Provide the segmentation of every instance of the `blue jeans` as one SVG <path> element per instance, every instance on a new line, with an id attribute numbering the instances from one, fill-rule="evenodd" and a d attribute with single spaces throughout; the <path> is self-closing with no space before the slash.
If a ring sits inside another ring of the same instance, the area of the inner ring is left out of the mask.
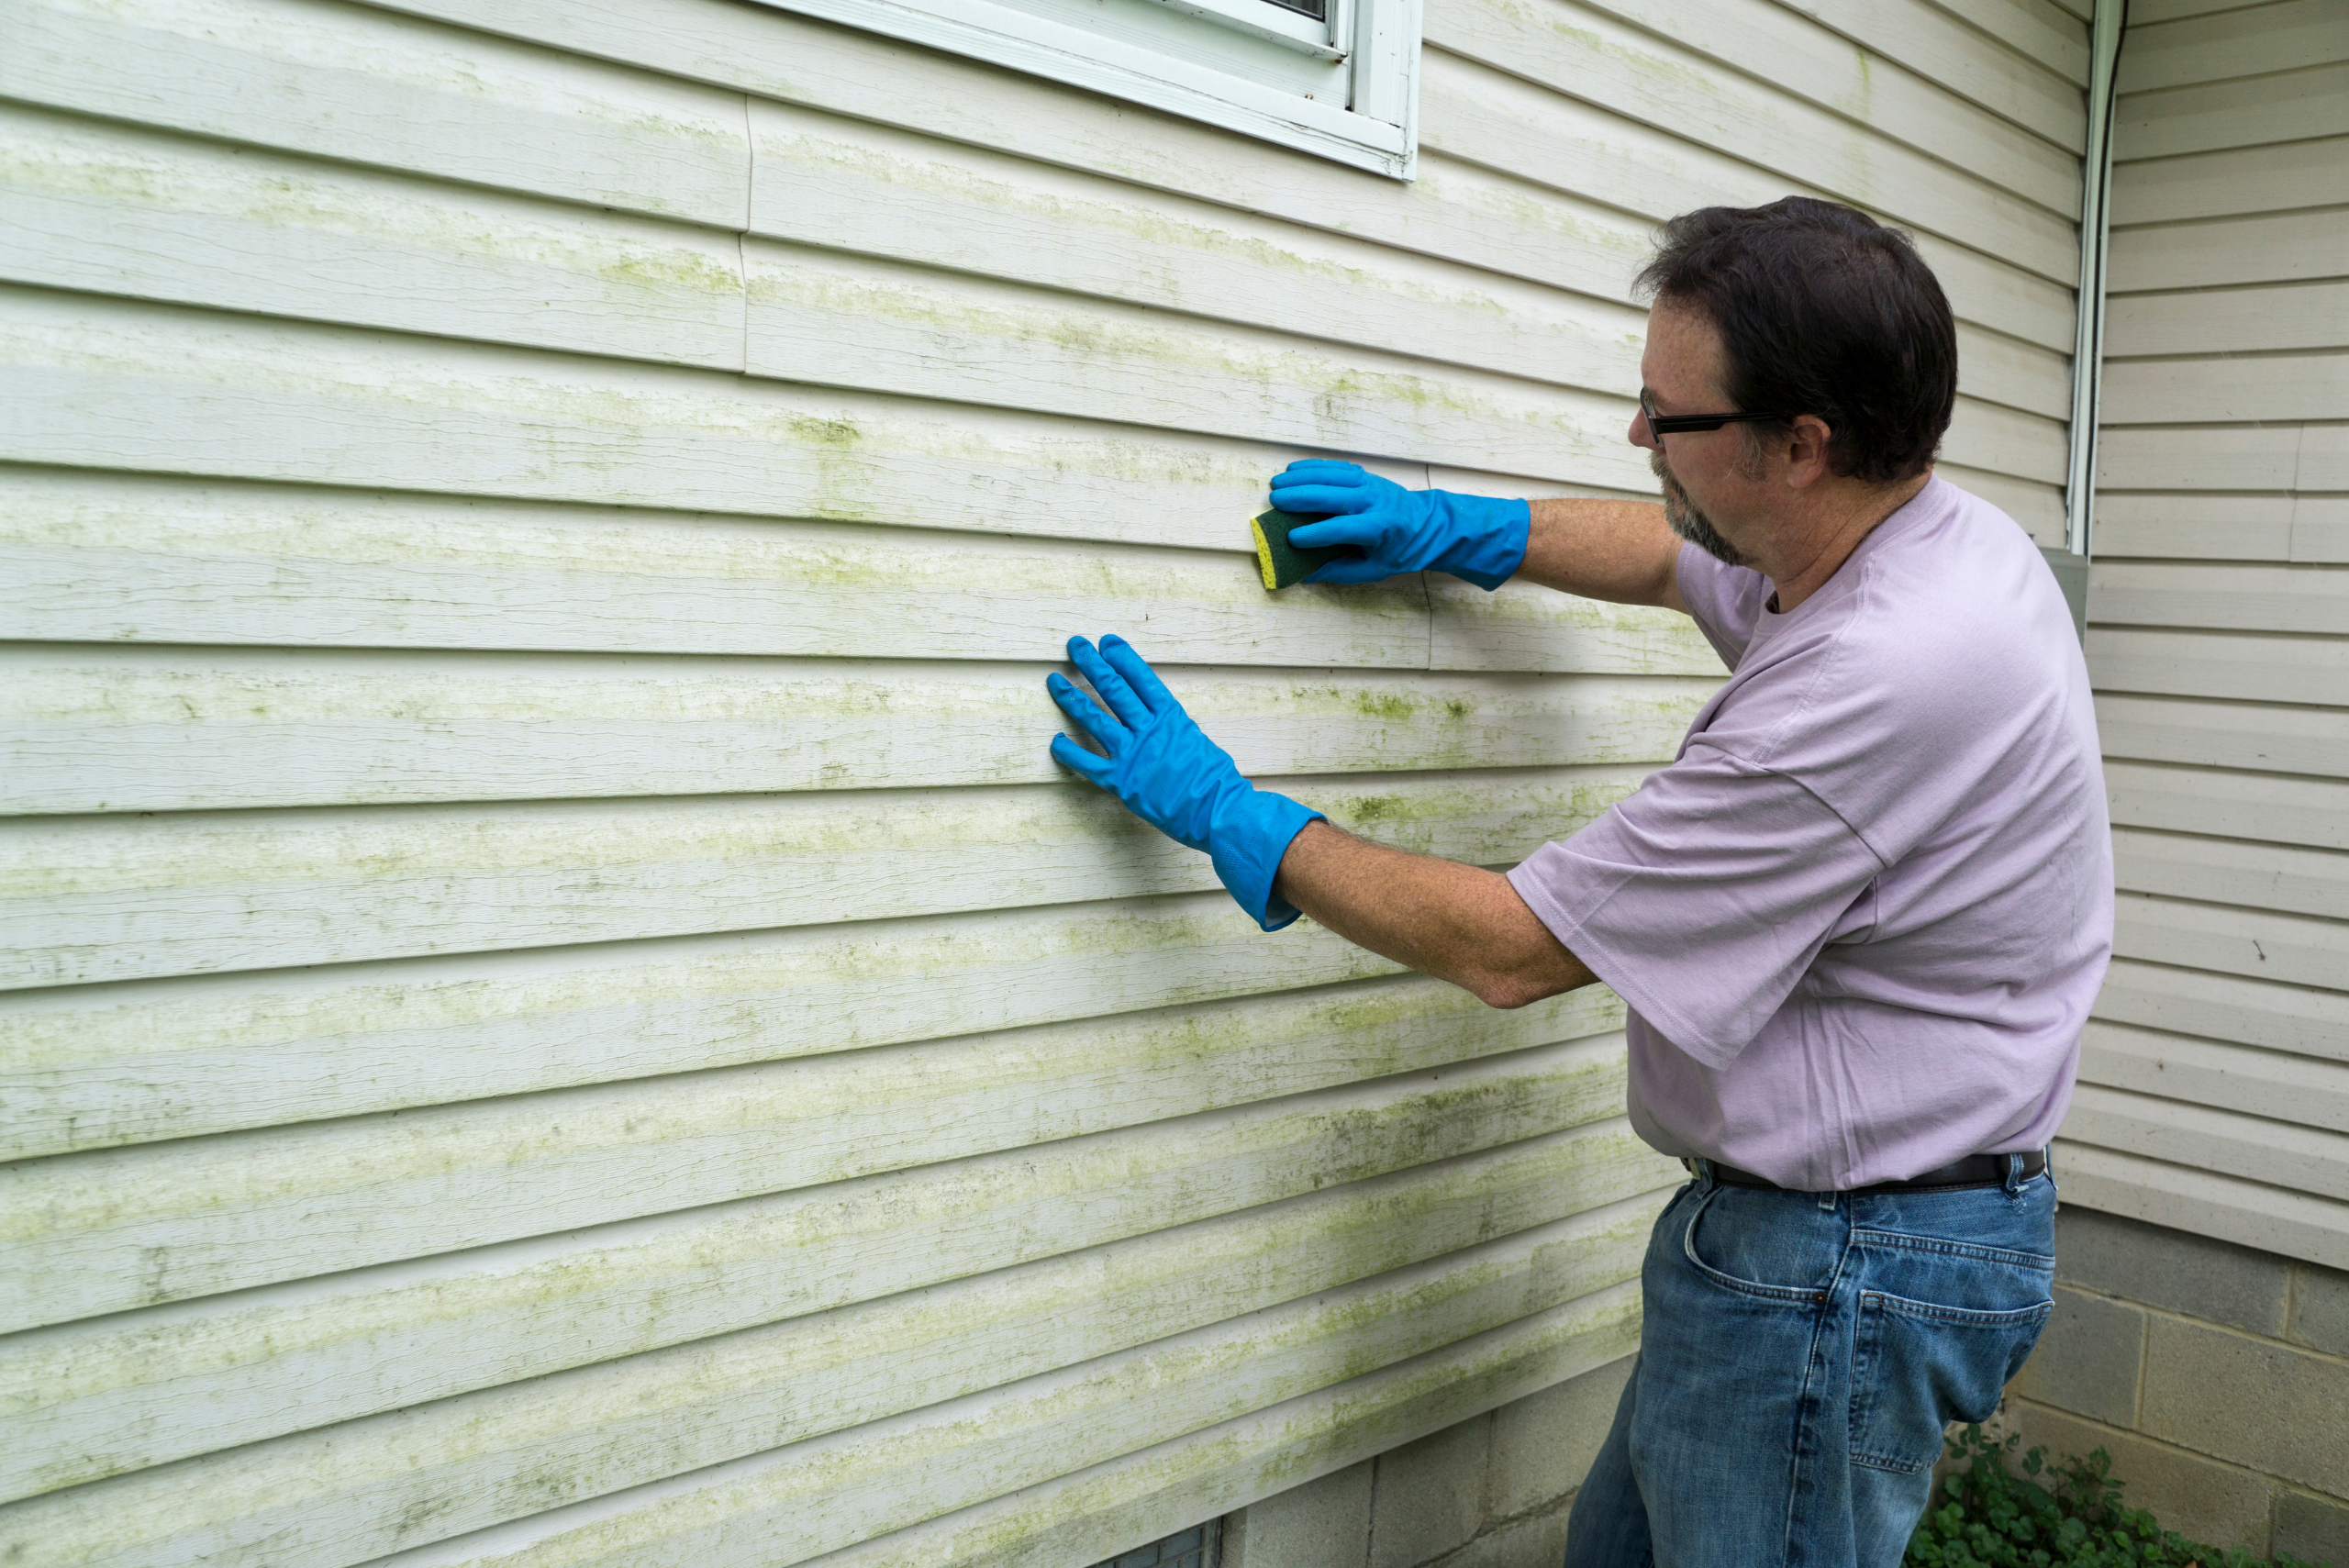
<path id="1" fill-rule="evenodd" d="M 1643 1341 L 1609 1433 L 1574 1505 L 1569 1525 L 1565 1568 L 1878 1568 L 1897 1565 L 1928 1500 L 1945 1422 L 1987 1418 L 2051 1314 L 2055 1187 L 2044 1173 L 2003 1186 L 1873 1195 L 1793 1193 L 1720 1185 L 1703 1174 L 1676 1193 L 1656 1222 L 1643 1266 Z"/>

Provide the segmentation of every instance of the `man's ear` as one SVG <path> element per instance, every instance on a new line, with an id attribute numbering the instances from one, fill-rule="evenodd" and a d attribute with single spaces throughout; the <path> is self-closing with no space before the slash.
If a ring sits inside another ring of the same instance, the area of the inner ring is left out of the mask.
<path id="1" fill-rule="evenodd" d="M 1831 428 L 1816 416 L 1805 414 L 1798 417 L 1793 422 L 1785 448 L 1787 459 L 1787 481 L 1797 489 L 1806 488 L 1830 474 L 1829 448 L 1832 433 Z"/>

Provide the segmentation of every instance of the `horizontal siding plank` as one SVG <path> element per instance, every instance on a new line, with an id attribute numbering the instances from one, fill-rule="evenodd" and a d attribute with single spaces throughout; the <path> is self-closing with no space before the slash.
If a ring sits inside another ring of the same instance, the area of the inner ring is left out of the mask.
<path id="1" fill-rule="evenodd" d="M 2115 141 L 2130 161 L 2349 134 L 2349 64 L 2316 65 L 2281 74 L 2210 83 L 2122 96 L 2115 106 Z"/>
<path id="2" fill-rule="evenodd" d="M 1888 211 L 1961 244 L 2013 261 L 2061 284 L 2076 281 L 2077 239 L 2064 246 L 2079 207 L 2076 157 L 1986 117 L 1976 121 L 1985 166 L 1995 166 L 2021 190 L 2009 191 L 1881 136 L 1856 135 L 1851 122 L 1757 82 L 1725 73 L 1716 62 L 1564 0 L 1514 6 L 1499 0 L 1451 0 L 1430 8 L 1426 38 L 1434 50 L 1563 91 L 1626 120 L 1670 126 L 1676 137 L 1709 147 L 1738 149 L 1776 173 L 1875 210 Z M 1444 118 L 1430 113 L 1421 133 L 1451 150 L 1464 152 Z M 1897 102 L 1903 72 L 1894 66 L 1887 91 Z"/>
<path id="3" fill-rule="evenodd" d="M 2098 559 L 2091 566 L 2088 606 L 2091 618 L 2105 619 L 2096 584 L 2105 569 L 2129 558 L 2195 561 L 2285 562 L 2292 559 L 2294 500 L 2289 495 L 2238 495 L 2152 492 L 2099 493 L 2097 498 L 2094 543 Z"/>
<path id="4" fill-rule="evenodd" d="M 1644 314 L 1628 297 L 1637 261 L 1626 254 L 1580 295 L 1413 254 L 1386 246 L 1075 171 L 762 99 L 751 105 L 755 156 L 750 226 L 770 239 L 997 278 L 1534 380 L 1618 392 L 1635 384 Z"/>
<path id="5" fill-rule="evenodd" d="M 2099 694 L 2095 704 L 2106 757 L 2190 765 L 2334 777 L 2349 775 L 2349 717 L 2321 709 L 2276 707 Z"/>
<path id="6" fill-rule="evenodd" d="M 2294 487 L 2299 491 L 2336 493 L 2321 501 L 2327 517 L 2338 523 L 2344 502 L 2349 502 L 2349 423 L 2303 425 L 2295 462 Z M 2309 513 L 2305 506 L 2296 516 L 2296 529 Z"/>
<path id="7" fill-rule="evenodd" d="M 1705 145 L 1670 136 L 1437 49 L 1422 57 L 1422 148 L 1634 212 L 1655 222 L 1700 205 L 1761 205 L 1788 194 L 1788 183 Z M 1927 232 L 1919 233 L 1920 250 L 1937 273 L 1959 317 L 2067 353 L 2077 319 L 2070 284 Z M 1842 197 L 1849 193 L 1798 190 L 1794 193 Z M 2076 272 L 2076 240 L 2069 272 Z"/>
<path id="8" fill-rule="evenodd" d="M 2177 1164 L 2130 1151 L 2103 1149 L 2068 1139 L 2058 1141 L 2056 1155 L 2065 1202 L 2339 1268 L 2349 1268 L 2349 1205 L 2304 1192 L 2298 1182 L 2281 1189 L 2232 1177 L 2203 1168 L 2186 1156 Z"/>
<path id="9" fill-rule="evenodd" d="M 2087 634 L 2088 662 L 2097 690 L 2344 706 L 2349 706 L 2349 642 L 2310 637 L 2091 627 Z M 2235 765 L 2258 766 L 2248 758 L 2237 758 Z"/>
<path id="10" fill-rule="evenodd" d="M 1954 14 L 1973 29 L 1990 35 L 2014 51 L 2058 73 L 2085 91 L 2091 72 L 2090 16 L 2091 0 L 1970 0 L 1963 6 L 1941 4 L 1936 0 L 1933 9 Z"/>
<path id="11" fill-rule="evenodd" d="M 1952 465 L 2044 484 L 2061 484 L 2068 459 L 2067 426 L 2065 422 L 1961 396 L 1957 399 L 1951 426 L 1943 439 L 1942 451 Z"/>
<path id="12" fill-rule="evenodd" d="M 1198 891 L 1219 885 L 1206 858 L 1136 824 L 1107 794 L 1082 785 L 917 792 L 320 812 L 0 820 L 0 986 L 42 986 L 890 918 Z M 1264 781 L 1376 841 L 1477 864 L 1511 863 L 1578 828 L 1639 786 L 1644 768 Z"/>
<path id="13" fill-rule="evenodd" d="M 924 659 L 1062 659 L 1070 632 L 1121 628 L 1146 639 L 1158 658 L 1426 669 L 1430 644 L 1424 591 L 1417 576 L 1366 589 L 1306 585 L 1266 595 L 1241 512 L 1193 550 L 849 525 L 758 521 L 640 509 L 405 496 L 260 484 L 197 484 L 88 472 L 25 470 L 7 475 L 9 507 L 0 518 L 0 636 L 25 640 Z M 1562 601 L 1540 656 L 1562 670 L 1586 660 L 1636 673 L 1709 673 L 1714 662 L 1692 631 L 1663 630 L 1657 614 L 1518 587 L 1511 599 Z"/>
<path id="14" fill-rule="evenodd" d="M 2349 850 L 2349 781 L 2283 777 L 2273 774 L 2154 766 L 2112 759 L 2105 766 L 2113 825 L 2293 844 L 2332 851 Z"/>
<path id="15" fill-rule="evenodd" d="M 433 1565 L 755 1564 L 803 1560 L 1017 1492 L 1340 1382 L 1352 1371 L 1391 1364 L 1555 1311 L 1578 1312 L 1589 1331 L 1628 1317 L 1635 1286 L 1603 1286 L 1569 1227 L 1559 1227 L 1327 1294 L 896 1420 L 750 1458 L 694 1476 L 579 1506 L 389 1559 L 385 1568 Z"/>
<path id="16" fill-rule="evenodd" d="M 946 1561 L 969 1568 L 1022 1568 L 1040 1561 L 1085 1562 L 1148 1540 L 1403 1445 L 1627 1356 L 1638 1343 L 1626 1286 L 1614 1311 L 1586 1317 L 1578 1305 L 1557 1308 L 1477 1339 L 1121 1459 L 816 1560 L 821 1568 L 928 1568 Z"/>
<path id="17" fill-rule="evenodd" d="M 2114 844 L 2117 883 L 2125 889 L 2204 902 L 2230 904 L 2339 920 L 2349 920 L 2349 855 L 2337 851 L 2210 838 L 2132 828 L 2115 828 Z"/>
<path id="18" fill-rule="evenodd" d="M 2288 426 L 2258 428 L 2206 425 L 2190 428 L 2141 428 L 2100 427 L 2097 452 L 2099 486 L 2131 490 L 2212 491 L 2289 491 L 2296 484 L 2302 432 Z"/>
<path id="19" fill-rule="evenodd" d="M 2349 29 L 2343 28 L 2337 0 L 2280 0 L 2275 4 L 2133 28 L 2117 72 L 2116 87 L 2123 94 L 2224 79 L 2271 73 L 2310 65 L 2349 60 Z"/>
<path id="20" fill-rule="evenodd" d="M 2112 176 L 2111 222 L 2122 226 L 2285 211 L 2349 204 L 2349 137 L 2115 164 Z"/>
<path id="21" fill-rule="evenodd" d="M 1572 7 L 1543 0 L 1551 29 L 1572 33 L 1589 11 L 1669 41 L 1707 61 L 1713 74 L 1750 76 L 1836 116 L 1859 122 L 1880 136 L 1967 168 L 1995 172 L 1997 180 L 2051 206 L 2077 206 L 2050 173 L 2063 166 L 2054 150 L 2071 152 L 2074 183 L 2086 137 L 2076 86 L 1951 25 L 1946 17 L 1924 4 L 1842 4 L 1798 8 L 1768 0 L 1725 0 L 1702 9 L 1645 6 L 1628 0 L 1583 0 Z M 1442 40 L 1454 13 L 1491 0 L 1439 0 L 1431 8 L 1429 36 Z M 1861 50 L 1842 49 L 1826 27 L 1848 33 L 1859 27 Z M 1948 73 L 1909 65 L 1912 53 L 1948 67 Z M 2052 34 L 2033 40 L 2061 47 L 2079 40 Z M 2026 139 L 2010 122 L 2020 122 L 2035 134 Z M 1996 106 L 1981 105 L 1976 95 L 1996 100 Z"/>
<path id="22" fill-rule="evenodd" d="M 2349 573 L 2320 566 L 2149 562 L 2099 560 L 2090 566 L 2088 595 L 2090 621 L 2103 625 L 2320 634 L 2349 634 Z M 2100 529 L 2105 520 L 2100 505 L 2099 545 L 2109 544 Z M 2214 532 L 2227 526 L 2213 518 Z"/>
<path id="23" fill-rule="evenodd" d="M 2066 537 L 2064 491 L 2060 485 L 2005 475 L 1943 461 L 1936 462 L 1937 475 L 2005 511 L 2040 544 L 2059 547 Z"/>
<path id="24" fill-rule="evenodd" d="M 1609 605 L 1565 595 L 1484 591 L 1447 573 L 1431 573 L 1425 577 L 1431 609 L 1431 664 L 1439 669 L 1511 671 L 1562 670 L 1569 650 L 1588 634 L 1581 628 L 1606 626 L 1609 640 L 1624 646 L 1636 635 L 1653 651 L 1655 673 L 1693 675 L 1721 671 L 1720 660 L 1686 615 L 1654 607 Z"/>
<path id="25" fill-rule="evenodd" d="M 2349 419 L 2349 354 L 2338 350 L 2232 358 L 2108 360 L 2102 375 L 2101 417 L 2114 425 L 2217 421 L 2286 422 L 2300 419 Z"/>
<path id="26" fill-rule="evenodd" d="M 2061 421 L 2069 421 L 2069 355 L 2056 350 L 1961 322 L 1957 327 L 1960 395 L 1970 400 L 1994 404 Z"/>
<path id="27" fill-rule="evenodd" d="M 1182 546 L 1227 541 L 1264 504 L 1265 482 L 1303 449 L 837 390 L 822 391 L 699 370 L 612 361 L 492 346 L 369 337 L 308 324 L 252 322 L 165 307 L 0 290 L 0 357 L 7 413 L 0 461 L 658 508 L 699 510 Z M 1606 453 L 1629 453 L 1609 415 Z M 1415 483 L 1423 468 L 1368 460 Z"/>
<path id="28" fill-rule="evenodd" d="M 1612 1114 L 1620 1104 L 1620 1076 L 1575 1071 L 1600 1048 L 1580 1043 L 811 1189 L 65 1324 L 0 1339 L 1 1402 L 19 1440 L 0 1460 L 0 1490 L 12 1496 L 929 1286 L 1578 1126 Z"/>
<path id="29" fill-rule="evenodd" d="M 1045 666 L 919 663 L 841 667 L 826 661 L 629 660 L 605 656 L 116 651 L 87 648 L 23 651 L 7 658 L 0 730 L 8 806 L 20 813 L 158 810 L 1066 782 L 1046 745 L 1067 722 L 1044 691 Z M 1598 677 L 1569 683 L 1538 676 L 1246 672 L 1164 667 L 1175 694 L 1250 774 L 1664 762 L 1718 680 L 1699 677 Z"/>
<path id="30" fill-rule="evenodd" d="M 2137 0 L 2132 8 L 2132 21 L 2145 25 L 2247 8 L 2251 6 L 2271 4 L 2274 0 Z"/>
<path id="31" fill-rule="evenodd" d="M 962 1281 L 212 1454 L 201 1467 L 164 1466 L 0 1507 L 0 1550 L 34 1544 L 95 1568 L 160 1568 L 263 1550 L 313 1562 L 354 1562 L 436 1536 L 454 1535 L 1089 1360 L 1570 1217 L 1594 1268 L 1633 1271 L 1654 1200 L 1621 1196 L 1672 1169 L 1626 1139 L 1619 1123 L 1600 1123 Z"/>
<path id="32" fill-rule="evenodd" d="M 2162 355 L 2245 354 L 2258 351 L 2349 348 L 2349 279 L 2337 281 L 2244 290 L 2201 290 L 2175 294 L 2127 295 L 2112 299 L 2107 307 L 2107 353 L 2121 358 Z M 2344 74 L 2342 95 L 2349 103 L 2349 73 Z M 2299 417 L 2323 417 L 2310 406 Z M 2281 370 L 2274 360 L 2256 363 Z M 2344 373 L 2336 360 L 2334 374 Z M 2205 419 L 2226 417 L 2206 413 Z"/>
<path id="33" fill-rule="evenodd" d="M 756 240 L 744 250 L 749 294 L 746 358 L 751 375 L 1120 421 L 1129 424 L 1466 464 L 1634 488 L 1646 473 L 1645 455 L 1625 439 L 1635 389 L 1624 384 L 1609 397 L 1242 328 L 1174 317 L 1155 310 Z"/>
<path id="34" fill-rule="evenodd" d="M 2349 1201 L 2349 1135 L 2110 1088 L 2084 1081 L 2078 1084 L 2060 1136 L 2102 1148 L 2148 1151 L 2202 1165 L 2218 1173 L 2272 1185 L 2292 1187 L 2314 1196 Z"/>
<path id="35" fill-rule="evenodd" d="M 700 1070 L 1240 996 L 1389 973 L 1398 967 L 1307 922 L 1272 943 L 1221 894 L 517 954 L 473 955 L 394 964 L 138 983 L 0 996 L 0 1060 L 10 1063 L 3 1129 L 14 1158 Z"/>
<path id="36" fill-rule="evenodd" d="M 375 172 L 0 106 L 0 193 L 11 217 L 0 233 L 0 276 L 21 283 L 566 350 L 740 370 L 744 313 L 738 239 L 724 232 Z"/>
<path id="37" fill-rule="evenodd" d="M 2339 214 L 2317 210 L 2118 229 L 2111 237 L 2107 276 L 2115 296 L 2133 291 L 2210 287 L 2319 279 L 2349 275 L 2349 258 L 2343 255 Z"/>
<path id="38" fill-rule="evenodd" d="M 2293 985 L 2339 987 L 2343 974 L 2349 973 L 2349 926 L 2341 921 L 2300 917 L 2264 909 L 2196 903 L 2124 891 L 2117 906 L 2115 954 L 2155 963 L 2187 966 Z"/>
<path id="39" fill-rule="evenodd" d="M 2090 70 L 2087 28 L 2048 0 L 1975 0 L 1965 7 L 1965 21 L 1923 0 L 1810 0 L 1798 8 L 1805 15 L 1996 113 L 2076 152 L 2085 147 L 2082 95 Z M 1985 47 L 1985 33 L 2005 48 Z M 2026 70 L 2019 61 L 2029 61 L 2041 69 Z"/>
<path id="40" fill-rule="evenodd" d="M 2096 1005 L 2094 1016 L 2157 1029 L 2349 1063 L 2349 990 L 2309 988 L 2116 959 Z"/>
<path id="41" fill-rule="evenodd" d="M 73 111 L 243 142 L 734 228 L 741 227 L 749 172 L 749 142 L 740 97 L 709 88 L 369 7 L 318 0 L 142 0 L 133 8 L 94 0 L 37 0 L 12 17 L 10 48 L 0 64 L 0 95 Z"/>
<path id="42" fill-rule="evenodd" d="M 2296 562 L 2349 564 L 2349 496 L 2323 496 L 2303 495 L 2295 498 L 2289 558 Z"/>
<path id="43" fill-rule="evenodd" d="M 0 1174 L 8 1203 L 0 1246 L 15 1282 L 0 1296 L 0 1319 L 22 1326 L 197 1296 L 766 1195 L 1119 1129 L 1465 1061 L 1587 1032 L 1606 1022 L 1602 1001 L 1549 1015 L 1550 1024 L 1488 1028 L 1476 1014 L 1407 991 L 1399 998 L 1320 995 L 1045 1027 L 1042 1032 L 921 1044 L 457 1106 L 24 1162 Z M 1583 1055 L 1568 1071 L 1612 1078 L 1616 1047 Z M 1351 1018 L 1364 1031 L 1357 1057 L 1339 1029 Z"/>
<path id="44" fill-rule="evenodd" d="M 2118 1090 L 2349 1134 L 2349 1062 L 2323 1061 L 2092 1021 L 2083 1037 L 2080 1079 Z"/>

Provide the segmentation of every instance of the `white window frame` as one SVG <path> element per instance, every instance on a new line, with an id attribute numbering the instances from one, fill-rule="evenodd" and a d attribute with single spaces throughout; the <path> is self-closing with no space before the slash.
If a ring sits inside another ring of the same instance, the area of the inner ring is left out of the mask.
<path id="1" fill-rule="evenodd" d="M 1214 125 L 1407 182 L 1416 176 L 1416 89 L 1422 0 L 1329 0 L 1327 24 L 1255 0 L 1152 0 L 1193 17 L 1204 28 L 1230 28 L 1350 66 L 1349 104 L 1333 105 L 991 0 L 763 0 L 766 4 L 1001 65 Z"/>

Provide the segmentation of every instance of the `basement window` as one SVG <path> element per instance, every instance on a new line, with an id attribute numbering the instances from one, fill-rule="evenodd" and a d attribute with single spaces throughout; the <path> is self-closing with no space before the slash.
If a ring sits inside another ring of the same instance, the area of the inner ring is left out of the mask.
<path id="1" fill-rule="evenodd" d="M 1093 1568 L 1219 1568 L 1220 1520 L 1217 1519 L 1096 1564 Z"/>
<path id="2" fill-rule="evenodd" d="M 1207 123 L 1401 180 L 1415 174 L 1416 77 L 1420 0 L 764 0 L 765 4 L 974 58 Z"/>

